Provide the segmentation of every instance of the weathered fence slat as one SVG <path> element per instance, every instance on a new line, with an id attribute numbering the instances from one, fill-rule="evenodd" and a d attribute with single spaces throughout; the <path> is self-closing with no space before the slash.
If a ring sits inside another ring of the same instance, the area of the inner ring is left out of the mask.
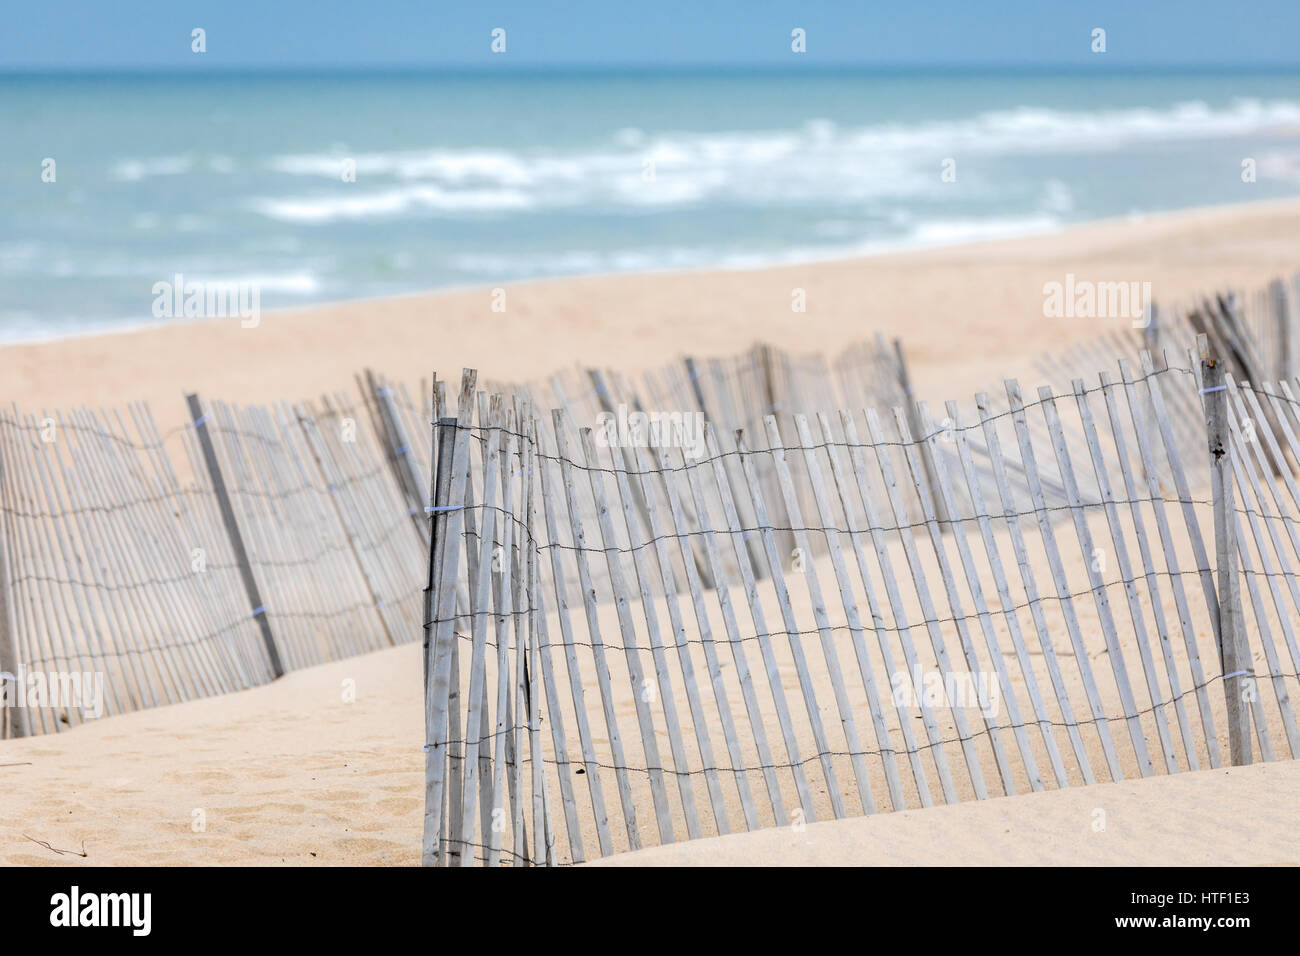
<path id="1" fill-rule="evenodd" d="M 207 419 L 196 393 L 186 397 L 212 485 L 249 600 L 253 615 L 257 618 L 272 671 L 276 678 L 283 676 L 284 670 L 257 583 L 252 571 L 241 533 L 236 520 L 208 428 Z"/>
<path id="2" fill-rule="evenodd" d="M 1127 499 L 1155 624 L 1157 638 L 1170 688 L 1170 696 L 1180 731 L 1185 755 L 1191 769 L 1198 768 L 1197 752 L 1184 702 L 1161 598 L 1158 580 L 1146 532 L 1134 479 L 1129 466 L 1127 447 L 1115 402 L 1113 382 L 1104 371 L 1100 376 L 1100 382 Z M 1136 577 L 1131 570 L 1112 488 L 1105 474 L 1103 457 L 1098 446 L 1090 409 L 1080 379 L 1076 385 L 1076 396 L 1089 438 L 1095 473 L 1101 486 L 1113 543 L 1120 558 L 1121 574 L 1124 580 L 1134 627 L 1140 638 L 1140 648 L 1153 708 L 1158 718 L 1163 720 L 1159 683 L 1147 643 L 1141 608 L 1136 591 Z M 1166 748 L 1166 761 L 1168 772 L 1177 772 L 1176 758 Z"/>
<path id="3" fill-rule="evenodd" d="M 950 526 L 987 649 L 1000 686 L 1003 700 L 1007 702 L 1009 719 L 1032 791 L 1042 790 L 1044 786 L 1006 666 L 962 521 L 954 521 Z M 957 515 L 957 510 L 943 455 L 934 447 L 932 456 L 937 490 L 949 515 Z M 985 715 L 989 734 L 999 760 L 1005 790 L 1009 795 L 1016 792 L 1009 766 L 1003 767 L 1006 761 L 996 725 L 990 725 L 989 716 Z M 918 407 L 919 423 L 931 444 L 939 440 L 933 419 L 926 404 L 921 402 Z M 927 514 L 927 521 L 936 555 L 946 569 L 947 560 L 943 553 L 943 537 L 932 514 Z M 974 675 L 980 671 L 976 654 L 966 636 L 962 641 Z M 955 615 L 961 616 L 955 596 L 955 580 L 949 569 L 944 575 L 954 591 L 949 600 Z M 956 442 L 957 419 L 955 406 L 948 410 L 952 442 Z M 922 477 L 913 470 L 914 481 Z"/>
<path id="4" fill-rule="evenodd" d="M 612 842 L 598 764 L 586 706 L 575 636 L 570 615 L 566 582 L 563 571 L 553 479 L 548 477 L 546 447 L 540 443 L 546 431 L 534 421 L 532 431 L 541 453 L 538 471 L 553 583 L 556 595 L 556 617 L 560 627 L 561 639 L 575 717 L 594 820 L 602 856 L 612 852 Z"/>
<path id="5" fill-rule="evenodd" d="M 1075 527 L 1076 535 L 1088 573 L 1090 588 L 1098 613 L 1114 677 L 1137 759 L 1139 772 L 1143 777 L 1152 775 L 1154 771 L 1120 645 L 1105 583 L 1095 558 L 1097 553 L 1084 512 L 1077 482 L 1063 434 L 1055 398 L 1050 387 L 1043 386 L 1038 392 L 1039 402 L 1048 426 Z M 1168 743 L 1168 733 L 1161 714 L 1157 716 L 1163 734 L 1162 743 Z M 1159 698 L 1158 689 L 1152 700 L 1153 705 Z M 1167 753 L 1173 749 L 1169 743 Z"/>
<path id="6" fill-rule="evenodd" d="M 720 498 L 725 530 L 731 540 L 752 622 L 785 746 L 787 757 L 805 819 L 814 822 L 816 817 L 809 780 L 791 720 L 791 714 L 771 642 L 771 636 L 758 595 L 756 581 L 745 560 L 744 536 L 725 476 L 721 469 L 721 453 L 711 425 L 706 424 L 706 446 L 713 463 L 715 486 Z M 732 639 L 733 652 L 741 647 L 738 634 L 734 638 L 729 634 Z M 772 575 L 779 573 L 775 567 L 769 570 Z"/>
<path id="7" fill-rule="evenodd" d="M 961 425 L 957 402 L 949 401 L 945 409 L 953 425 L 953 436 L 958 458 L 1002 610 L 1002 616 L 1008 630 L 1039 730 L 1059 787 L 1069 786 L 1067 772 L 1057 745 L 1029 655 L 994 534 L 991 519 L 984 499 L 979 475 L 976 471 L 965 429 Z M 990 650 L 1001 681 L 1009 682 L 1004 659 L 993 632 L 990 637 Z M 1013 704 L 1012 719 L 1018 726 L 1021 722 L 1014 694 L 1004 689 L 1003 693 Z M 1031 774 L 1031 785 L 1044 786 L 1035 766 Z"/>
<path id="8" fill-rule="evenodd" d="M 1101 745 L 1113 780 L 1123 779 L 1122 773 L 1111 735 L 1108 721 L 1089 662 L 1089 653 L 1082 636 L 1070 589 L 1039 478 L 1038 467 L 1026 421 L 1023 402 L 1018 383 L 1009 379 L 1005 385 L 1034 512 L 1070 640 Z"/>
<path id="9" fill-rule="evenodd" d="M 584 428 L 579 431 L 585 468 L 595 504 L 598 528 L 602 542 L 601 551 L 605 558 L 634 704 L 634 708 L 645 756 L 660 839 L 665 843 L 673 842 L 674 836 L 663 765 L 659 752 L 653 716 L 646 699 L 649 686 L 642 667 L 635 626 L 630 613 L 630 600 L 609 508 L 604 475 L 606 471 L 597 452 L 591 428 Z"/>
<path id="10" fill-rule="evenodd" d="M 865 519 L 873 544 L 894 623 L 909 675 L 920 674 L 920 666 L 912 639 L 907 613 L 894 573 L 884 526 L 874 502 L 874 495 L 867 483 L 867 466 L 855 420 L 850 412 L 842 411 L 841 415 Z M 933 711 L 924 694 L 917 702 L 944 798 L 947 803 L 957 803 L 958 797 L 943 745 L 943 738 Z M 921 773 L 919 758 L 913 764 L 922 806 L 930 806 L 931 798 Z M 872 451 L 878 462 L 887 453 L 876 434 L 878 423 L 868 419 L 872 433 Z M 882 651 L 891 674 L 897 673 L 883 642 Z M 909 753 L 919 755 L 919 750 L 913 741 L 906 741 Z M 905 711 L 899 715 L 905 729 L 910 727 L 910 717 L 904 721 Z"/>
<path id="11" fill-rule="evenodd" d="M 956 514 L 949 506 L 952 501 L 950 487 L 941 479 L 943 466 L 937 447 L 932 418 L 926 405 L 918 403 L 914 416 L 920 432 L 914 432 L 905 415 L 894 409 L 896 428 L 904 438 L 903 453 L 917 495 L 953 622 L 972 681 L 981 669 L 970 634 L 967 618 L 944 542 L 943 528 L 938 519 L 938 513 Z M 980 713 L 1006 795 L 1016 794 L 1013 773 L 997 723 L 987 711 L 988 707 L 980 707 Z M 991 628 L 978 582 L 972 592 L 982 628 Z M 964 533 L 959 523 L 948 523 L 954 537 L 964 545 Z M 929 476 L 919 465 L 926 459 L 921 452 L 928 452 L 930 464 Z M 937 500 L 944 508 L 940 513 L 931 504 Z M 964 709 L 969 704 L 963 701 L 960 706 Z"/>
<path id="12" fill-rule="evenodd" d="M 745 436 L 737 435 L 737 446 L 755 510 L 759 534 L 763 542 L 771 579 L 794 663 L 809 723 L 826 784 L 826 790 L 835 818 L 842 818 L 845 814 L 842 795 L 835 770 L 830 744 L 821 717 L 820 709 L 802 645 L 802 634 L 794 615 L 785 581 L 784 570 L 775 540 L 775 531 L 770 521 L 759 478 Z"/>
<path id="13" fill-rule="evenodd" d="M 672 564 L 666 534 L 659 516 L 654 491 L 640 447 L 635 442 L 630 449 L 616 451 L 615 458 L 620 482 L 626 482 L 630 470 L 638 475 L 642 501 L 646 503 L 647 532 L 653 544 L 660 582 L 669 617 L 669 627 L 682 676 L 715 824 L 720 834 L 731 832 L 707 723 L 707 718 L 701 701 L 678 597 L 678 588 L 672 574 Z M 640 577 L 644 573 L 649 576 L 644 559 L 637 557 L 647 544 L 638 533 L 624 496 L 624 507 L 630 543 L 638 565 L 638 576 L 652 640 L 656 640 L 657 625 L 652 622 L 654 597 L 651 581 Z M 656 654 L 663 657 L 662 645 Z M 665 698 L 665 709 L 672 704 Z M 683 759 L 678 766 L 686 766 Z M 687 778 L 679 776 L 679 783 Z"/>
<path id="14" fill-rule="evenodd" d="M 765 420 L 770 448 L 779 486 L 786 503 L 786 511 L 790 518 L 796 542 L 803 557 L 802 571 L 832 688 L 862 807 L 865 813 L 876 813 L 875 801 L 871 789 L 864 754 L 840 665 L 828 616 L 803 518 L 775 416 L 767 416 Z M 794 623 L 792 615 L 786 627 Z"/>
<path id="15" fill-rule="evenodd" d="M 1195 629 L 1182 578 L 1181 565 L 1166 510 L 1155 452 L 1147 430 L 1147 422 L 1139 408 L 1146 408 L 1155 416 L 1155 399 L 1150 387 L 1151 380 L 1148 376 L 1141 381 L 1146 385 L 1144 405 L 1138 401 L 1138 382 L 1127 360 L 1120 360 L 1120 371 L 1129 405 L 1131 419 L 1143 468 L 1147 476 L 1148 497 L 1164 553 L 1170 588 L 1173 595 L 1183 637 L 1188 667 L 1191 673 L 1201 719 L 1204 740 L 1211 767 L 1216 769 L 1221 762 L 1205 676 L 1200 661 Z"/>
<path id="16" fill-rule="evenodd" d="M 628 479 L 624 451 L 615 441 L 610 443 L 617 496 L 621 506 L 642 611 L 645 621 L 659 699 L 664 716 L 679 794 L 686 819 L 688 837 L 694 839 L 702 835 L 680 720 L 678 715 L 671 675 L 651 588 L 652 581 L 646 555 L 649 545 L 644 539 L 632 504 L 636 502 L 646 527 L 650 526 L 650 500 L 639 482 L 635 494 Z M 594 454 L 593 432 L 584 430 L 584 442 Z M 641 675 L 639 697 L 644 698 L 649 687 L 648 680 Z M 613 524 L 607 513 L 607 524 L 612 535 Z"/>
<path id="17" fill-rule="evenodd" d="M 1230 416 L 1234 472 L 1244 508 L 1250 523 L 1284 636 L 1290 646 L 1294 644 L 1294 632 L 1278 580 L 1286 580 L 1295 607 L 1300 590 L 1279 531 L 1279 525 L 1288 528 L 1293 549 L 1296 545 L 1293 517 L 1288 512 L 1258 438 L 1262 436 L 1276 456 L 1280 451 L 1266 422 L 1259 418 L 1248 433 L 1241 430 L 1242 422 Z M 1257 594 L 1252 593 L 1261 645 L 1270 669 L 1275 696 L 1291 752 L 1296 753 L 1296 726 L 1280 663 L 1267 621 L 1259 619 Z M 1273 759 L 1262 703 L 1256 694 L 1251 704 L 1255 714 L 1262 755 L 1266 761 Z M 1250 561 L 1249 550 L 1238 513 L 1235 530 L 1243 579 L 1250 585 L 1254 575 L 1246 568 Z M 1242 414 L 1247 410 L 1242 398 L 1243 393 L 1254 399 L 1253 389 L 1245 384 L 1239 387 L 1227 374 L 1229 393 Z M 1267 546 L 1270 542 L 1282 572 L 1275 574 Z M 1268 487 L 1276 513 L 1271 515 L 1261 487 Z M 1249 655 L 1249 638 L 1242 617 L 1242 647 Z M 1267 538 L 1259 532 L 1260 515 L 1267 533 Z M 1255 399 L 1254 408 L 1260 407 Z"/>
<path id="18" fill-rule="evenodd" d="M 1297 742 L 1295 722 L 1268 620 L 1240 513 L 1232 515 L 1241 569 L 1255 614 L 1256 626 L 1265 655 L 1289 747 L 1294 757 Z M 1268 552 L 1267 540 L 1260 528 L 1259 515 L 1254 503 L 1263 501 L 1258 484 L 1250 472 L 1249 460 L 1236 434 L 1230 436 L 1233 456 L 1233 470 L 1238 486 L 1242 491 L 1242 503 L 1261 559 L 1262 571 L 1270 586 L 1270 591 L 1282 627 L 1288 632 L 1291 628 L 1289 617 Z M 1271 745 L 1267 732 L 1267 725 L 1260 707 L 1257 725 L 1260 729 L 1261 754 L 1266 762 L 1273 759 Z M 1254 494 L 1254 501 L 1246 495 L 1248 479 Z M 1274 522 L 1266 520 L 1270 528 Z"/>
<path id="19" fill-rule="evenodd" d="M 831 439 L 831 423 L 825 414 L 819 414 L 819 424 L 826 447 L 832 475 L 843 512 L 846 518 L 846 528 L 866 598 L 874 632 L 888 679 L 898 673 L 879 599 L 872 584 L 869 566 L 862 540 L 863 533 L 852 502 L 854 486 L 848 485 L 836 446 Z M 921 805 L 928 806 L 932 804 L 924 766 L 911 724 L 912 717 L 902 696 L 896 697 L 892 694 L 904 747 Z M 906 801 L 901 780 L 894 766 L 894 755 L 887 728 L 881 729 L 884 717 L 881 713 L 878 734 L 894 809 L 906 809 Z M 864 682 L 874 685 L 870 662 L 864 651 L 860 659 Z"/>
<path id="20" fill-rule="evenodd" d="M 559 457 L 581 594 L 588 627 L 606 725 L 630 848 L 639 850 L 641 842 L 617 717 L 604 645 L 587 554 L 588 548 L 580 515 L 580 508 L 573 474 L 574 464 L 568 453 L 566 414 L 559 409 L 553 413 L 553 428 Z"/>
<path id="21" fill-rule="evenodd" d="M 912 578 L 930 644 L 941 673 L 946 680 L 955 673 L 947 649 L 918 548 L 900 492 L 897 478 L 888 453 L 888 446 L 879 417 L 874 409 L 866 409 L 866 418 L 870 435 L 876 450 L 877 462 L 893 515 L 897 531 Z M 970 782 L 977 799 L 988 799 L 988 792 L 969 724 L 963 709 L 950 700 L 948 708 L 958 735 Z M 895 408 L 895 419 L 901 445 L 906 448 L 912 441 L 905 417 Z M 909 661 L 913 674 L 920 674 L 919 663 Z"/>
<path id="22" fill-rule="evenodd" d="M 462 802 L 463 810 L 459 823 L 463 832 L 457 833 L 453 822 L 452 839 L 463 847 L 459 864 L 469 866 L 474 859 L 476 787 L 479 783 L 481 734 L 486 678 L 486 641 L 489 621 L 487 613 L 476 613 L 472 618 L 467 710 L 464 727 L 466 733 L 462 782 L 463 793 L 453 792 L 453 798 Z M 496 495 L 502 474 L 500 465 L 502 432 L 500 426 L 500 396 L 494 397 L 491 417 L 483 424 L 487 426 L 487 443 L 483 466 L 483 498 L 478 506 L 483 520 L 478 530 L 478 554 L 467 554 L 467 561 L 477 560 L 478 567 L 476 587 L 471 607 L 487 609 L 492 586 L 508 591 L 508 582 L 503 580 L 509 573 L 508 567 L 503 567 L 495 553 Z M 498 600 L 498 615 L 509 614 L 507 606 L 503 611 Z"/>
<path id="23" fill-rule="evenodd" d="M 697 470 L 686 463 L 684 455 L 679 459 L 701 526 L 705 555 L 716 583 L 714 594 L 719 606 L 757 756 L 767 790 L 774 821 L 782 823 L 788 819 L 749 665 L 740 636 L 739 627 L 729 589 L 721 572 L 722 563 L 716 537 Z M 745 773 L 745 759 L 738 742 L 706 604 L 703 598 L 701 581 L 694 575 L 687 554 L 680 495 L 674 480 L 675 467 L 665 451 L 660 456 L 660 471 L 663 478 L 674 535 L 678 541 L 715 698 L 722 721 L 736 784 L 750 829 L 758 828 L 757 813 L 751 806 L 751 789 Z M 741 558 L 742 582 L 753 580 L 751 566 Z M 706 454 L 712 457 L 715 446 L 706 442 Z M 725 476 L 719 477 L 715 474 L 715 480 L 725 481 Z"/>
<path id="24" fill-rule="evenodd" d="M 794 418 L 800 443 L 802 447 L 819 520 L 825 533 L 834 574 L 865 692 L 881 759 L 890 794 L 891 805 L 895 810 L 906 808 L 894 750 L 892 746 L 873 667 L 867 648 L 863 629 L 843 555 L 839 532 L 835 527 L 829 499 L 816 454 L 816 447 L 805 415 L 799 414 Z M 828 452 L 833 447 L 827 442 Z"/>

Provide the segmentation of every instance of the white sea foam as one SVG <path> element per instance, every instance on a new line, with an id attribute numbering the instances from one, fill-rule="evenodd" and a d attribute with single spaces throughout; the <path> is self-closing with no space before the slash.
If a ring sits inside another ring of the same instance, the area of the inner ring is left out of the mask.
<path id="1" fill-rule="evenodd" d="M 1020 217 L 936 220 L 919 223 L 901 245 L 912 246 L 927 246 L 942 245 L 1044 234 L 1059 230 L 1062 224 L 1056 217 L 1045 214 Z"/>
<path id="2" fill-rule="evenodd" d="M 185 274 L 186 282 L 193 281 L 212 286 L 256 286 L 263 292 L 274 292 L 298 295 L 314 295 L 322 288 L 319 278 L 311 272 L 300 271 L 285 273 L 254 273 L 234 275 L 217 275 Z"/>
<path id="3" fill-rule="evenodd" d="M 942 197 L 938 168 L 942 158 L 1113 151 L 1134 144 L 1246 136 L 1271 131 L 1288 132 L 1300 127 L 1300 102 L 1242 99 L 1221 110 L 1193 101 L 1169 107 L 1079 111 L 1027 107 L 985 112 L 961 119 L 842 128 L 826 120 L 813 120 L 794 130 L 648 133 L 625 129 L 613 133 L 605 145 L 566 152 L 554 148 L 521 150 L 444 148 L 345 155 L 342 150 L 277 156 L 268 161 L 272 170 L 291 177 L 340 180 L 345 160 L 355 161 L 357 181 L 322 191 L 257 198 L 251 208 L 269 218 L 300 223 L 576 208 L 671 208 L 707 203 L 783 206 Z M 1041 204 L 1050 212 L 1067 212 L 1074 206 L 1068 188 L 1051 185 Z"/>
<path id="4" fill-rule="evenodd" d="M 144 159 L 129 159 L 118 162 L 110 169 L 110 175 L 119 181 L 134 182 L 156 176 L 182 175 L 191 171 L 195 165 L 191 156 L 163 156 Z"/>
<path id="5" fill-rule="evenodd" d="M 1258 157 L 1258 176 L 1294 183 L 1300 182 L 1300 149 L 1289 149 L 1285 150 L 1271 150 Z"/>
<path id="6" fill-rule="evenodd" d="M 533 205 L 528 196 L 518 192 L 504 189 L 451 191 L 430 185 L 362 192 L 350 195 L 337 195 L 255 200 L 251 205 L 254 210 L 270 218 L 288 222 L 311 224 L 347 220 L 394 217 L 415 211 L 499 211 L 529 209 Z"/>

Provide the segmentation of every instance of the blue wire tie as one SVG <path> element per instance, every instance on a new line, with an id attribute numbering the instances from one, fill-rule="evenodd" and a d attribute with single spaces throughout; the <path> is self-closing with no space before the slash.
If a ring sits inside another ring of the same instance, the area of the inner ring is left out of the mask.
<path id="1" fill-rule="evenodd" d="M 377 394 L 381 397 L 392 397 L 392 392 L 390 388 L 386 386 L 379 388 Z"/>
<path id="2" fill-rule="evenodd" d="M 464 508 L 464 505 L 459 505 L 455 506 L 442 506 L 432 507 L 426 506 L 424 510 L 426 514 L 449 511 L 460 510 Z"/>
<path id="3" fill-rule="evenodd" d="M 1202 388 L 1200 391 L 1201 394 L 1205 394 L 1211 392 L 1216 392 L 1222 390 L 1224 390 L 1228 387 L 1225 385 L 1215 387 L 1211 388 Z"/>
<path id="4" fill-rule="evenodd" d="M 1223 675 L 1222 679 L 1226 680 L 1231 678 L 1249 674 L 1250 672 L 1247 670 L 1241 670 L 1231 674 Z"/>
<path id="5" fill-rule="evenodd" d="M 255 618 L 260 615 L 265 613 L 267 609 L 265 605 L 263 605 L 253 610 L 252 615 Z"/>
<path id="6" fill-rule="evenodd" d="M 208 413 L 204 413 L 202 416 L 194 421 L 194 425 L 196 428 L 204 424 L 207 420 L 209 416 Z"/>
<path id="7" fill-rule="evenodd" d="M 396 450 L 394 454 L 399 456 L 409 453 L 410 449 L 409 445 L 403 445 L 402 447 Z"/>

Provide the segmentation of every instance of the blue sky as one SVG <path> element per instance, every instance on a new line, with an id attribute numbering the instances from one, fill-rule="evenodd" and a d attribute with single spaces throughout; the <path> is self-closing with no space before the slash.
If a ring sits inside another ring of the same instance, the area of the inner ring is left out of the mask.
<path id="1" fill-rule="evenodd" d="M 581 0 L 569 2 L 440 2 L 436 0 L 222 0 L 213 3 L 176 0 L 15 0 L 6 5 L 0 39 L 0 70 L 176 69 L 495 68 L 660 66 L 673 67 L 778 67 L 1021 66 L 1091 68 L 1300 66 L 1300 4 L 1293 0 L 1101 0 L 1085 3 L 1056 0 L 915 0 L 818 2 Z M 489 52 L 490 31 L 497 26 L 506 29 L 507 53 L 496 57 Z M 797 26 L 807 31 L 807 55 L 792 57 L 789 32 Z M 207 30 L 207 51 L 201 58 L 189 50 L 193 27 Z M 1093 27 L 1106 29 L 1107 54 L 1097 57 L 1089 49 Z"/>

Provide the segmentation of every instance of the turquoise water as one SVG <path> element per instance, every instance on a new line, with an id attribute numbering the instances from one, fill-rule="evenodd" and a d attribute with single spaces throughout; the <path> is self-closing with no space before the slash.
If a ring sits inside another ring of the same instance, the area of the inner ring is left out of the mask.
<path id="1" fill-rule="evenodd" d="M 1053 75 L 1049 74 L 647 74 L 593 73 L 500 75 L 0 76 L 0 340 L 32 339 L 159 321 L 151 310 L 159 280 L 257 283 L 262 309 L 450 286 L 579 273 L 766 264 L 1059 229 L 1073 222 L 1138 212 L 1300 195 L 1300 75 L 1250 74 Z M 1242 183 L 1242 160 L 1256 163 L 1257 182 Z M 44 159 L 55 159 L 55 182 L 41 182 Z M 941 179 L 947 159 L 955 159 L 956 181 Z M 343 180 L 348 161 L 355 164 L 355 182 Z"/>

